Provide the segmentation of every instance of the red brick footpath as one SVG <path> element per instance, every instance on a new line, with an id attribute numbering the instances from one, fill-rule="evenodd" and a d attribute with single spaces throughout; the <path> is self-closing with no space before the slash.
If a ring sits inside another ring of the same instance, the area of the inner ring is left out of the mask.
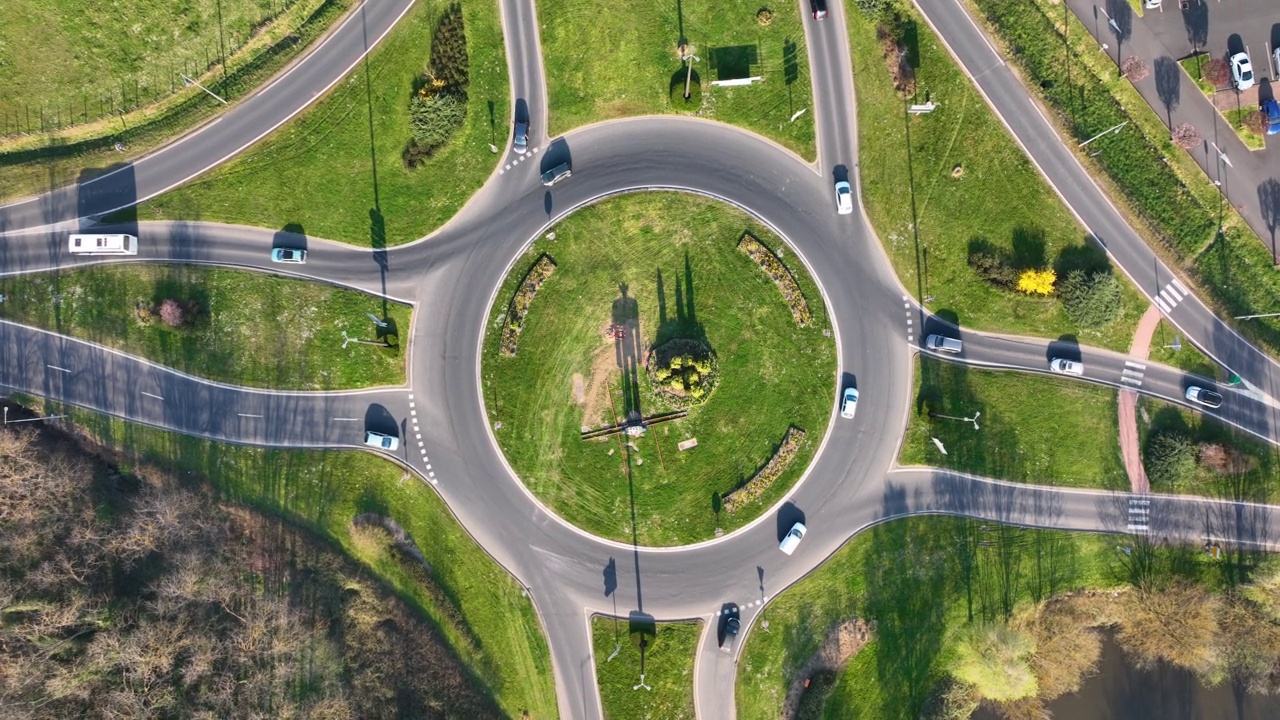
<path id="1" fill-rule="evenodd" d="M 1122 389 L 1119 394 L 1119 433 L 1121 449 L 1124 464 L 1133 493 L 1148 493 L 1150 489 L 1141 458 L 1136 410 L 1137 394 L 1133 389 Z M 1161 317 L 1159 309 L 1152 304 L 1144 314 L 1135 330 L 1134 336 L 1129 350 L 1129 356 L 1137 360 L 1146 360 L 1149 354 L 1152 337 Z"/>

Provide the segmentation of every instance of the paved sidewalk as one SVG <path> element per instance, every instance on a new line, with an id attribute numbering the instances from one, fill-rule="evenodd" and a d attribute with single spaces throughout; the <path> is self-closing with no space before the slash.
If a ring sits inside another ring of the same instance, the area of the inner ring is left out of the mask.
<path id="1" fill-rule="evenodd" d="M 1105 14 L 1131 14 L 1117 24 L 1128 31 L 1120 46 L 1123 57 L 1135 55 L 1145 60 L 1152 69 L 1150 76 L 1135 83 L 1135 87 L 1160 118 L 1172 126 L 1187 122 L 1195 127 L 1206 141 L 1189 152 L 1211 181 L 1220 179 L 1226 196 L 1271 251 L 1276 252 L 1278 239 L 1272 228 L 1280 229 L 1280 181 L 1276 180 L 1277 168 L 1267 162 L 1268 152 L 1251 152 L 1187 74 L 1176 68 L 1176 59 L 1185 53 L 1166 47 L 1141 18 L 1133 17 L 1124 0 L 1064 0 L 1099 43 L 1107 44 L 1109 57 L 1116 61 L 1117 36 L 1107 21 Z M 1229 160 L 1223 164 L 1216 146 Z"/>
<path id="2" fill-rule="evenodd" d="M 1149 483 L 1142 461 L 1136 412 L 1137 394 L 1133 389 L 1122 389 L 1119 394 L 1119 432 L 1121 449 L 1124 465 L 1131 484 L 1131 491 L 1135 493 L 1146 493 L 1150 491 Z M 1149 354 L 1152 337 L 1162 316 L 1158 308 L 1152 304 L 1144 314 L 1136 328 L 1129 352 L 1130 357 L 1140 360 L 1146 360 Z"/>

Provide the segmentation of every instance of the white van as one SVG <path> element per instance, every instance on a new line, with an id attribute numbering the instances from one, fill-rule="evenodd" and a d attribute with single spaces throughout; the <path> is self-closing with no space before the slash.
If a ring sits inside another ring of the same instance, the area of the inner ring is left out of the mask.
<path id="1" fill-rule="evenodd" d="M 70 252 L 74 254 L 105 255 L 137 255 L 137 237 L 130 235 L 118 234 L 102 235 L 80 234 L 74 234 L 70 236 L 69 245 Z"/>
<path id="2" fill-rule="evenodd" d="M 957 339 L 946 337 L 941 335 L 933 334 L 926 337 L 926 347 L 936 352 L 944 352 L 958 354 L 962 352 L 962 342 Z"/>

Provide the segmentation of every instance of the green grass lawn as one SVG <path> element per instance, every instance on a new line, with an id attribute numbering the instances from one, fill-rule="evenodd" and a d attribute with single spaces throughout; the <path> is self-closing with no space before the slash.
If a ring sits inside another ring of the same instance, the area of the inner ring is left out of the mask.
<path id="1" fill-rule="evenodd" d="M 628 116 L 664 113 L 696 115 L 739 125 L 778 142 L 810 161 L 816 154 L 807 48 L 797 3 L 763 5 L 692 0 L 668 4 L 584 3 L 573 0 L 546 0 L 537 4 L 544 61 L 549 82 L 550 131 L 553 136 L 587 123 Z M 677 50 L 682 37 L 695 48 L 693 94 L 689 102 L 682 98 L 686 73 Z M 765 80 L 741 87 L 711 87 L 711 81 L 751 76 Z M 767 25 L 761 23 L 757 13 L 766 6 L 773 13 Z M 793 114 L 803 109 L 805 113 L 792 121 Z"/>
<path id="2" fill-rule="evenodd" d="M 1150 360 L 1172 366 L 1213 380 L 1219 377 L 1220 370 L 1217 364 L 1202 353 L 1182 335 L 1181 331 L 1165 320 L 1161 320 L 1153 337 L 1149 356 Z M 1176 339 L 1178 349 L 1173 348 Z"/>
<path id="3" fill-rule="evenodd" d="M 445 147 L 418 169 L 406 169 L 401 154 L 411 138 L 408 109 L 414 81 L 426 70 L 435 28 L 447 5 L 439 0 L 418 2 L 378 48 L 326 98 L 235 161 L 190 184 L 143 204 L 136 213 L 141 220 L 165 218 L 229 222 L 277 228 L 296 222 L 309 234 L 365 246 L 396 245 L 416 239 L 445 223 L 485 181 L 501 158 L 489 150 L 489 145 L 505 146 L 510 117 L 506 65 L 497 5 L 490 0 L 464 0 L 462 4 L 469 62 L 467 120 Z"/>
<path id="4" fill-rule="evenodd" d="M 174 3 L 140 0 L 109 4 L 71 0 L 19 0 L 0 32 L 0 69 L 6 76 L 6 91 L 0 99 L 0 201 L 47 191 L 50 187 L 86 179 L 124 160 L 114 143 L 124 144 L 130 157 L 139 157 L 226 108 L 194 85 L 187 88 L 180 74 L 197 79 L 232 104 L 248 95 L 306 50 L 353 7 L 355 0 L 288 0 L 208 0 Z M 218 32 L 218 10 L 222 13 L 222 36 Z M 225 63 L 217 60 L 225 48 Z"/>
<path id="5" fill-rule="evenodd" d="M 474 542 L 435 493 L 418 478 L 406 475 L 398 466 L 365 453 L 350 451 L 298 451 L 270 450 L 211 442 L 139 426 L 79 409 L 45 405 L 46 414 L 71 412 L 72 422 L 106 445 L 121 452 L 121 462 L 150 462 L 205 477 L 229 499 L 286 518 L 331 541 L 361 562 L 435 625 L 470 670 L 473 678 L 487 688 L 508 716 L 518 718 L 526 709 L 534 719 L 558 717 L 549 652 L 540 624 L 521 586 Z M 430 577 L 438 592 L 424 586 L 412 568 L 381 551 L 371 552 L 353 541 L 349 524 L 360 513 L 378 513 L 399 522 L 425 556 L 432 569 Z"/>
<path id="6" fill-rule="evenodd" d="M 1224 114 L 1230 125 L 1245 144 L 1252 150 L 1265 148 L 1265 135 L 1254 132 L 1244 125 L 1245 118 L 1259 111 L 1259 106 L 1251 105 L 1232 110 L 1228 110 Z"/>
<path id="7" fill-rule="evenodd" d="M 1038 299 L 992 286 L 977 275 L 967 262 L 972 248 L 987 244 L 1008 257 L 1014 266 L 1056 267 L 1060 280 L 1070 268 L 1103 269 L 1110 267 L 1101 251 L 1085 242 L 1086 233 L 1055 195 L 924 23 L 914 23 L 919 52 L 916 102 L 923 102 L 926 94 L 940 102 L 932 113 L 907 119 L 904 99 L 895 91 L 871 21 L 853 7 L 848 14 L 856 84 L 863 197 L 870 219 L 906 287 L 934 298 L 925 304 L 936 312 L 954 312 L 962 326 L 1050 337 L 1073 334 L 1086 343 L 1124 351 L 1146 303 L 1122 276 L 1123 304 L 1118 319 L 1099 331 L 1076 328 L 1057 300 Z"/>
<path id="8" fill-rule="evenodd" d="M 1119 449 L 1116 391 L 1101 386 L 1038 375 L 970 369 L 962 365 L 922 357 L 917 360 L 915 408 L 906 432 L 899 461 L 909 465 L 934 465 L 1001 479 L 1043 484 L 1122 489 L 1129 487 Z M 941 418 L 929 419 L 928 412 L 967 418 L 981 411 L 977 432 L 970 423 Z M 932 443 L 933 436 L 941 440 L 949 453 L 943 456 Z"/>
<path id="9" fill-rule="evenodd" d="M 1203 64 L 1210 59 L 1206 53 L 1197 53 L 1197 54 L 1178 61 L 1180 65 L 1183 69 L 1195 82 L 1197 86 L 1206 96 L 1211 97 L 1215 92 L 1213 85 L 1203 78 L 1202 70 Z"/>
<path id="10" fill-rule="evenodd" d="M 702 625 L 698 622 L 664 623 L 632 628 L 627 620 L 596 616 L 592 623 L 595 670 L 606 720 L 690 720 L 694 719 L 693 667 Z M 640 637 L 646 640 L 643 662 L 646 684 L 652 687 L 651 691 L 633 689 L 640 680 L 641 656 Z M 607 660 L 617 647 L 621 649 L 611 660 Z"/>
<path id="11" fill-rule="evenodd" d="M 1184 435 L 1195 443 L 1200 451 L 1195 471 L 1186 483 L 1171 487 L 1152 482 L 1153 492 L 1192 494 L 1268 503 L 1273 502 L 1276 492 L 1280 487 L 1280 461 L 1274 449 L 1256 438 L 1205 415 L 1155 399 L 1143 397 L 1138 402 L 1145 414 L 1139 414 L 1139 435 L 1145 455 L 1148 440 L 1155 432 L 1172 431 Z M 1212 443 L 1238 452 L 1239 462 L 1234 468 L 1209 466 L 1204 448 Z M 1221 390 L 1230 403 L 1233 391 Z"/>
<path id="12" fill-rule="evenodd" d="M 202 266 L 124 264 L 0 278 L 1 318 L 100 343 L 200 377 L 237 384 L 278 389 L 338 389 L 405 383 L 405 347 L 393 335 L 391 348 L 359 344 L 342 348 L 344 329 L 353 337 L 374 340 L 376 329 L 365 313 L 391 318 L 390 326 L 407 342 L 411 324 L 411 307 L 352 290 L 262 273 Z M 199 308 L 190 324 L 177 331 L 153 314 L 147 321 L 139 316 L 139 305 L 152 309 L 168 298 L 195 303 Z"/>
<path id="13" fill-rule="evenodd" d="M 794 253 L 742 212 L 692 195 L 641 192 L 582 209 L 555 227 L 556 239 L 539 239 L 514 266 L 497 295 L 485 341 L 483 371 L 490 420 L 503 423 L 495 435 L 509 462 L 533 493 L 572 523 L 592 533 L 624 541 L 636 540 L 645 545 L 672 545 L 704 540 L 747 523 L 784 493 L 803 472 L 826 431 L 831 410 L 836 361 L 822 297 Z M 643 369 L 636 374 L 637 385 L 624 392 L 614 341 L 604 335 L 616 312 L 638 312 L 642 355 L 659 338 L 704 336 L 718 358 L 719 383 L 704 404 L 692 407 L 687 418 L 651 427 L 644 437 L 582 441 L 581 428 L 605 426 L 637 404 L 645 417 L 672 407 L 655 394 Z M 764 272 L 735 247 L 745 230 L 776 251 L 796 276 L 814 317 L 810 326 L 798 328 L 780 292 Z M 514 359 L 498 354 L 498 343 L 507 307 L 524 274 L 545 251 L 558 265 L 532 302 Z M 721 498 L 749 479 L 768 462 L 791 425 L 807 432 L 791 464 L 759 498 L 733 513 L 721 510 Z M 678 443 L 695 438 L 698 446 L 681 452 Z M 581 375 L 581 400 L 576 392 L 574 375 Z M 620 299 L 624 291 L 634 304 L 631 309 Z"/>

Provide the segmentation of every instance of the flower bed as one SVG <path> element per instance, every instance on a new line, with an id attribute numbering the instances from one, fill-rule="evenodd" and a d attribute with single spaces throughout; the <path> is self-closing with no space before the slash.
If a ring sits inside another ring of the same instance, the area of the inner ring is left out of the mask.
<path id="1" fill-rule="evenodd" d="M 749 234 L 744 234 L 738 245 L 738 249 L 745 253 L 767 273 L 783 295 L 797 325 L 801 327 L 807 326 L 812 320 L 811 312 L 799 286 L 790 271 L 771 250 Z"/>
<path id="2" fill-rule="evenodd" d="M 714 353 L 705 343 L 693 339 L 677 338 L 649 350 L 645 364 L 653 392 L 676 407 L 687 407 L 705 401 L 716 386 L 718 379 L 717 365 Z"/>
<path id="3" fill-rule="evenodd" d="M 544 253 L 536 261 L 522 280 L 509 305 L 501 340 L 501 353 L 509 357 L 514 356 L 517 350 L 518 340 L 524 319 L 539 288 L 553 273 L 556 266 L 550 257 Z"/>
<path id="4" fill-rule="evenodd" d="M 724 511 L 731 513 L 745 506 L 759 497 L 782 473 L 794 458 L 800 447 L 805 431 L 791 425 L 774 455 L 749 482 L 725 496 L 723 500 Z"/>

